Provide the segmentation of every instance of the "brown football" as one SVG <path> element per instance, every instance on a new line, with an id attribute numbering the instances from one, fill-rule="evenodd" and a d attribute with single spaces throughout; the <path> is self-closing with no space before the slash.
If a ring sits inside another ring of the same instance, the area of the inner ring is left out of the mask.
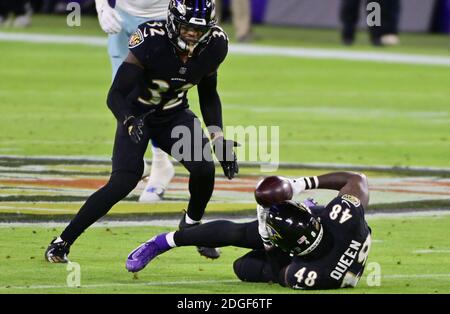
<path id="1" fill-rule="evenodd" d="M 271 176 L 265 178 L 258 183 L 255 190 L 255 198 L 258 204 L 264 207 L 270 207 L 271 205 L 279 203 L 287 200 L 291 200 L 293 196 L 293 192 L 292 187 L 289 181 L 285 178 L 277 176 Z"/>

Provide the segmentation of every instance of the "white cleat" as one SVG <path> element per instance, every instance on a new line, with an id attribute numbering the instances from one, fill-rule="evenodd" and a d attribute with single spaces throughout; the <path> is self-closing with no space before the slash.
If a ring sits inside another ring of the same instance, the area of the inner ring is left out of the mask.
<path id="1" fill-rule="evenodd" d="M 163 188 L 157 187 L 146 187 L 146 188 L 141 194 L 139 198 L 139 202 L 144 203 L 152 203 L 162 201 L 165 190 Z"/>
<path id="2" fill-rule="evenodd" d="M 398 36 L 394 34 L 386 34 L 388 35 L 384 35 L 381 37 L 381 41 L 382 45 L 387 46 L 396 46 L 400 44 L 400 41 Z"/>
<path id="3" fill-rule="evenodd" d="M 14 20 L 13 25 L 13 27 L 19 28 L 23 28 L 27 27 L 31 25 L 31 15 L 26 14 L 26 15 L 17 16 Z"/>

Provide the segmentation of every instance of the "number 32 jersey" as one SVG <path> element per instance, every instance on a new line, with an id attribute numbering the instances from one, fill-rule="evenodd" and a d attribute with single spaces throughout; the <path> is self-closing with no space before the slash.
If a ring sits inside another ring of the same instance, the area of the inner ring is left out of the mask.
<path id="1" fill-rule="evenodd" d="M 129 49 L 145 68 L 145 79 L 138 88 L 129 95 L 129 100 L 139 113 L 145 113 L 149 111 L 155 111 L 156 115 L 167 115 L 188 107 L 187 91 L 211 75 L 215 75 L 217 70 L 226 57 L 228 50 L 228 37 L 220 27 L 213 27 L 210 38 L 207 42 L 197 46 L 192 56 L 185 64 L 178 55 L 175 47 L 168 38 L 165 22 L 149 21 L 139 26 L 129 41 Z"/>
<path id="2" fill-rule="evenodd" d="M 294 257 L 291 262 L 281 274 L 282 284 L 297 289 L 330 289 L 346 287 L 355 287 L 362 275 L 371 245 L 371 231 L 366 222 L 364 216 L 364 211 L 359 199 L 351 195 L 344 195 L 334 198 L 325 208 L 318 208 L 313 210 L 313 215 L 319 218 L 324 229 L 324 236 L 323 240 L 328 248 L 325 253 L 318 258 L 312 258 L 308 260 L 307 256 L 301 257 Z"/>

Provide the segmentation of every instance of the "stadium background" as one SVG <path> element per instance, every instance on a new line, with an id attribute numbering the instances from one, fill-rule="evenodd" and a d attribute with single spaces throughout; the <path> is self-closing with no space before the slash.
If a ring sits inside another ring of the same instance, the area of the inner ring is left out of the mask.
<path id="1" fill-rule="evenodd" d="M 225 125 L 276 125 L 280 127 L 280 160 L 283 164 L 277 173 L 292 176 L 317 174 L 335 169 L 362 170 L 368 174 L 372 192 L 368 218 L 374 232 L 374 243 L 368 261 L 381 265 L 381 286 L 369 286 L 367 272 L 357 289 L 332 292 L 337 293 L 448 293 L 450 277 L 448 266 L 450 218 L 449 142 L 450 120 L 448 1 L 420 1 L 404 0 L 400 32 L 401 45 L 387 48 L 372 48 L 365 30 L 361 29 L 353 47 L 341 47 L 337 25 L 336 1 L 307 1 L 254 1 L 254 32 L 259 39 L 250 44 L 231 43 L 231 52 L 220 72 L 220 92 L 223 103 Z M 127 200 L 113 208 L 106 221 L 85 233 L 71 253 L 71 258 L 82 266 L 82 288 L 67 288 L 68 271 L 64 265 L 47 265 L 42 257 L 46 243 L 62 229 L 84 199 L 107 180 L 115 121 L 104 103 L 110 82 L 110 68 L 103 34 L 94 15 L 85 7 L 80 27 L 67 27 L 66 12 L 57 14 L 34 13 L 31 26 L 21 29 L 5 26 L 0 29 L 0 263 L 0 293 L 124 293 L 300 293 L 273 285 L 241 283 L 233 276 L 231 263 L 246 250 L 225 247 L 222 259 L 213 262 L 200 259 L 194 249 L 177 249 L 158 259 L 145 271 L 134 277 L 126 273 L 123 264 L 128 251 L 157 232 L 174 229 L 172 219 L 177 219 L 186 202 L 186 172 L 178 166 L 176 180 L 168 192 L 169 201 L 153 205 L 138 204 L 136 198 L 143 186 L 139 185 Z M 251 189 L 262 176 L 258 167 L 246 166 L 237 181 L 230 183 L 221 176 L 217 177 L 217 188 L 205 218 L 229 217 L 247 219 L 254 213 Z M 199 114 L 196 91 L 190 93 L 191 108 Z M 330 193 L 313 194 L 321 202 L 328 200 Z M 233 38 L 233 28 L 227 22 L 223 25 Z M 292 18 L 283 18 L 283 12 L 292 12 Z M 18 241 L 22 248 L 19 252 L 13 248 Z"/>

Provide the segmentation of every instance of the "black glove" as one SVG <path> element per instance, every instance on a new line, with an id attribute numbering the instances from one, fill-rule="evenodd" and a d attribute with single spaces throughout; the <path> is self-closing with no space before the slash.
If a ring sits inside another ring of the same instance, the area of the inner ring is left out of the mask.
<path id="1" fill-rule="evenodd" d="M 233 179 L 235 175 L 239 172 L 239 168 L 236 156 L 233 148 L 241 145 L 234 141 L 230 140 L 226 140 L 221 136 L 213 140 L 213 146 L 215 154 L 223 169 L 225 175 L 229 180 Z"/>
<path id="2" fill-rule="evenodd" d="M 141 141 L 143 134 L 143 133 L 142 129 L 144 125 L 144 121 L 143 119 L 139 117 L 137 118 L 133 116 L 130 116 L 125 120 L 123 124 L 127 129 L 129 135 L 132 141 L 137 144 Z"/>

